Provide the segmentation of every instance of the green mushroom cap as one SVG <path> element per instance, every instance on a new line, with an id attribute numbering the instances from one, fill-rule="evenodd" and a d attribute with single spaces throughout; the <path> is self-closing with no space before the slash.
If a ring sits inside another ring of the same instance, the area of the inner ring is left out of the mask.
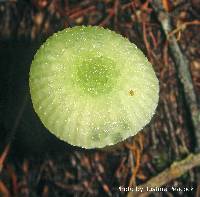
<path id="1" fill-rule="evenodd" d="M 29 84 L 33 106 L 35 110 L 45 127 L 56 136 L 62 140 L 72 145 L 87 148 L 99 148 L 115 144 L 129 137 L 134 135 L 144 127 L 151 119 L 157 106 L 159 97 L 159 83 L 152 66 L 142 52 L 132 43 L 120 35 L 110 30 L 99 27 L 87 27 L 80 26 L 72 28 L 68 28 L 56 33 L 48 39 L 37 52 L 31 66 Z"/>

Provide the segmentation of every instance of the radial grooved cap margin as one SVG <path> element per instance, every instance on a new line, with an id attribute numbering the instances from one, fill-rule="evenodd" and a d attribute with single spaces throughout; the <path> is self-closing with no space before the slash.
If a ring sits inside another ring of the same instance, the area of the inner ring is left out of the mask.
<path id="1" fill-rule="evenodd" d="M 79 27 L 67 28 L 55 34 L 48 39 L 37 52 L 31 65 L 29 82 L 31 95 L 33 106 L 37 114 L 46 128 L 56 136 L 69 144 L 86 148 L 99 148 L 115 144 L 139 132 L 151 119 L 157 106 L 159 97 L 159 83 L 152 66 L 142 52 L 132 43 L 129 40 L 114 32 L 100 27 Z"/>

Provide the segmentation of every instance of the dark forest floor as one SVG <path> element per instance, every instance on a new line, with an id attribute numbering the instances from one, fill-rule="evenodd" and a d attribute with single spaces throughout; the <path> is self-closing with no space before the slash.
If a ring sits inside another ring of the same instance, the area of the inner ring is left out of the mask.
<path id="1" fill-rule="evenodd" d="M 200 196 L 200 184 L 198 177 L 199 154 L 197 161 L 193 158 L 183 165 L 179 165 L 173 173 L 161 177 L 158 183 L 148 182 L 152 177 L 156 177 L 173 163 L 182 160 L 195 151 L 198 144 L 196 137 L 196 131 L 192 123 L 192 113 L 188 106 L 187 97 L 182 86 L 172 53 L 170 53 L 170 37 L 174 36 L 182 51 L 189 63 L 188 69 L 191 74 L 198 105 L 200 101 L 200 9 L 198 1 L 194 0 L 189 1 L 183 0 L 172 1 L 168 0 L 160 1 L 164 12 L 169 14 L 172 24 L 173 30 L 167 37 L 164 31 L 151 0 L 144 1 L 140 0 L 84 0 L 80 1 L 76 0 L 31 0 L 27 1 L 23 0 L 0 0 L 0 69 L 1 75 L 0 128 L 0 196 L 84 196 L 133 196 L 135 192 L 120 192 L 119 187 L 149 186 L 158 184 L 158 188 L 169 188 L 164 192 L 153 192 L 150 196 Z M 97 150 L 86 150 L 72 147 L 61 142 L 50 135 L 41 125 L 33 127 L 37 132 L 30 134 L 33 131 L 30 118 L 33 113 L 29 96 L 27 101 L 26 95 L 28 90 L 27 85 L 29 68 L 35 51 L 46 38 L 53 33 L 66 27 L 72 27 L 78 25 L 99 25 L 118 32 L 136 44 L 147 56 L 154 66 L 160 82 L 160 100 L 155 116 L 142 132 L 118 145 L 107 149 Z M 33 139 L 40 131 L 45 137 L 43 141 Z M 172 191 L 171 186 L 183 189 L 187 187 L 189 191 Z M 180 174 L 181 169 L 187 169 Z M 145 195 L 136 193 L 136 196 Z"/>

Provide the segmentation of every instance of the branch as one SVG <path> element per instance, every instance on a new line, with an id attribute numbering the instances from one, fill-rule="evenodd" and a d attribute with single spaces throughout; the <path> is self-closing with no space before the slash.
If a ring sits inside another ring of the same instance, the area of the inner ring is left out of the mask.
<path id="1" fill-rule="evenodd" d="M 151 3 L 154 9 L 158 16 L 158 20 L 159 20 L 162 26 L 164 32 L 169 42 L 169 47 L 171 54 L 172 57 L 174 61 L 176 70 L 181 84 L 182 84 L 185 98 L 186 106 L 189 110 L 190 114 L 187 118 L 191 116 L 191 121 L 196 141 L 196 148 L 195 146 L 196 152 L 199 152 L 200 150 L 200 110 L 198 106 L 198 103 L 192 81 L 191 74 L 189 70 L 189 62 L 186 56 L 182 53 L 180 48 L 175 37 L 171 32 L 173 32 L 173 28 L 171 24 L 171 17 L 163 8 L 160 0 L 153 0 L 152 3 Z"/>
<path id="2" fill-rule="evenodd" d="M 198 154 L 191 154 L 189 155 L 184 159 L 180 161 L 174 162 L 170 167 L 166 169 L 162 172 L 156 176 L 150 179 L 150 180 L 143 184 L 138 186 L 139 187 L 144 189 L 144 192 L 143 193 L 139 192 L 134 192 L 130 191 L 127 196 L 128 197 L 145 197 L 149 195 L 150 193 L 150 191 L 145 191 L 145 190 L 148 186 L 150 188 L 160 187 L 179 177 L 188 171 L 195 167 L 200 166 L 200 153 Z"/>

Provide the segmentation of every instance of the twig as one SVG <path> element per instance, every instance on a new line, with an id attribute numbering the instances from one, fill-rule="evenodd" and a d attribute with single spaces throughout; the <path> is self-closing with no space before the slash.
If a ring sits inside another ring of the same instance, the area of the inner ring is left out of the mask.
<path id="1" fill-rule="evenodd" d="M 23 98 L 21 106 L 18 112 L 13 126 L 10 132 L 9 133 L 8 138 L 7 136 L 6 142 L 9 144 L 11 144 L 15 135 L 17 129 L 20 123 L 24 112 L 28 101 L 28 94 L 25 94 L 24 98 Z"/>
<path id="2" fill-rule="evenodd" d="M 142 22 L 143 32 L 143 38 L 145 46 L 146 46 L 147 52 L 148 55 L 146 56 L 150 57 L 150 50 L 151 52 L 149 41 L 148 43 L 147 36 L 146 23 L 144 22 Z"/>
<path id="3" fill-rule="evenodd" d="M 186 56 L 182 53 L 174 35 L 169 35 L 171 31 L 172 33 L 171 16 L 166 12 L 165 12 L 159 0 L 153 0 L 151 3 L 158 16 L 158 18 L 161 24 L 165 34 L 169 41 L 169 47 L 171 54 L 172 57 L 175 63 L 175 67 L 177 71 L 178 77 L 182 86 L 183 86 L 184 96 L 185 96 L 186 110 L 188 107 L 189 115 L 186 117 L 191 117 L 191 122 L 194 132 L 196 140 L 195 148 L 196 152 L 200 151 L 200 116 L 200 111 L 192 81 L 191 75 L 189 69 L 189 62 Z"/>
<path id="4" fill-rule="evenodd" d="M 9 191 L 5 184 L 1 181 L 0 182 L 0 196 L 6 197 L 10 197 L 11 196 Z"/>
<path id="5" fill-rule="evenodd" d="M 111 9 L 108 14 L 108 15 L 99 25 L 103 27 L 107 24 L 110 19 L 115 15 L 115 13 L 113 9 Z"/>
<path id="6" fill-rule="evenodd" d="M 196 20 L 192 21 L 182 23 L 179 27 L 178 27 L 168 34 L 169 37 L 176 34 L 177 33 L 178 33 L 186 29 L 188 27 L 186 26 L 196 25 L 200 25 L 200 21 L 199 20 Z"/>
<path id="7" fill-rule="evenodd" d="M 10 144 L 6 145 L 6 146 L 2 154 L 1 156 L 0 154 L 0 174 L 3 168 L 3 165 L 8 154 L 10 149 Z"/>
<path id="8" fill-rule="evenodd" d="M 113 7 L 114 11 L 114 26 L 117 27 L 118 21 L 118 16 L 120 4 L 119 0 L 116 0 L 114 4 L 114 9 Z"/>
<path id="9" fill-rule="evenodd" d="M 23 100 L 22 106 L 21 107 L 18 113 L 13 126 L 6 139 L 6 141 L 7 145 L 6 145 L 2 154 L 1 156 L 0 154 L 0 174 L 3 168 L 3 165 L 9 152 L 11 144 L 12 144 L 13 139 L 15 135 L 15 133 L 20 122 L 26 106 L 27 102 L 27 94 L 26 94 Z"/>
<path id="10" fill-rule="evenodd" d="M 130 149 L 135 160 L 135 165 L 136 166 L 132 165 L 132 175 L 129 182 L 129 187 L 135 186 L 136 180 L 135 182 L 136 178 L 136 177 L 140 168 L 141 158 L 142 153 L 144 146 L 144 139 L 142 135 L 138 135 L 138 139 L 137 137 L 133 144 L 125 144 L 126 147 Z"/>
<path id="11" fill-rule="evenodd" d="M 18 196 L 18 178 L 15 171 L 13 166 L 11 165 L 7 165 L 7 171 L 11 181 L 12 186 L 12 190 L 13 196 Z"/>
<path id="12" fill-rule="evenodd" d="M 166 118 L 169 120 L 167 121 L 169 128 L 169 133 L 171 140 L 175 155 L 177 156 L 175 157 L 179 157 L 180 153 L 179 152 L 179 148 L 176 137 L 176 133 L 174 132 L 175 130 L 174 126 L 172 122 L 172 118 L 170 114 L 170 110 L 166 101 L 165 100 L 164 98 L 163 100 L 163 104 L 164 112 L 166 116 Z"/>
<path id="13" fill-rule="evenodd" d="M 87 7 L 89 8 L 81 9 L 81 10 L 71 14 L 68 16 L 72 19 L 75 19 L 86 14 L 86 13 L 94 11 L 96 8 L 96 7 L 92 5 L 93 6 Z"/>
<path id="14" fill-rule="evenodd" d="M 145 191 L 145 190 L 148 186 L 150 188 L 160 187 L 179 177 L 188 171 L 195 167 L 200 166 L 200 153 L 196 154 L 191 154 L 189 155 L 184 159 L 180 161 L 174 162 L 170 167 L 166 169 L 162 172 L 156 176 L 150 179 L 150 180 L 143 184 L 138 186 L 139 187 L 144 189 L 144 192 L 143 193 L 139 193 L 130 191 L 127 196 L 128 197 L 145 197 L 149 195 L 150 193 L 150 191 Z"/>

